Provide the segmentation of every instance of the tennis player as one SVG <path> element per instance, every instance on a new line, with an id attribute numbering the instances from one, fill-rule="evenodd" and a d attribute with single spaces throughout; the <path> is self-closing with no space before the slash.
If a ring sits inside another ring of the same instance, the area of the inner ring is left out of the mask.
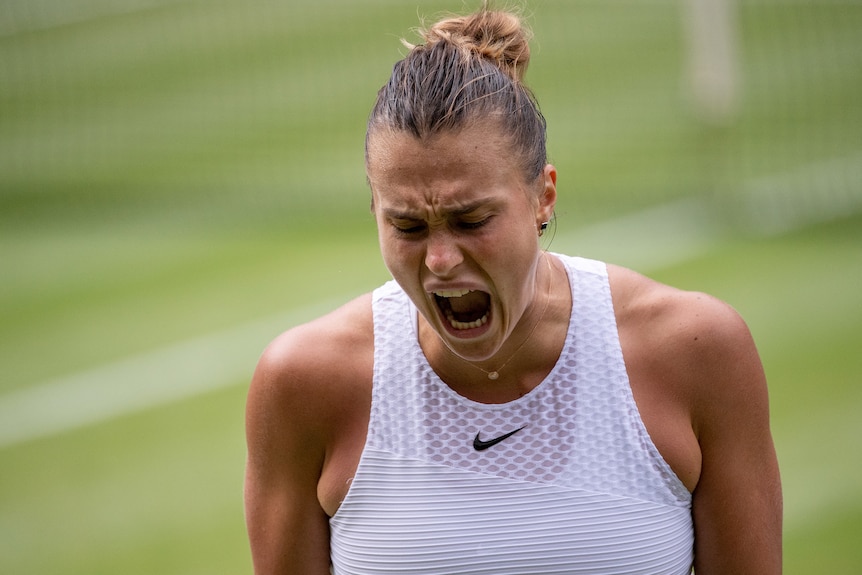
<path id="1" fill-rule="evenodd" d="M 544 251 L 540 239 L 553 216 L 557 193 L 557 170 L 546 159 L 545 121 L 523 79 L 529 62 L 528 31 L 517 15 L 485 6 L 470 15 L 443 19 L 424 32 L 424 41 L 398 62 L 373 107 L 367 127 L 366 166 L 382 256 L 394 280 L 321 318 L 287 331 L 268 346 L 254 374 L 247 403 L 248 456 L 245 495 L 247 522 L 255 571 L 259 575 L 487 574 L 492 575 L 605 574 L 656 575 L 774 575 L 781 572 L 781 488 L 768 417 L 767 383 L 746 323 L 727 305 L 704 294 L 680 291 L 615 265 Z"/>

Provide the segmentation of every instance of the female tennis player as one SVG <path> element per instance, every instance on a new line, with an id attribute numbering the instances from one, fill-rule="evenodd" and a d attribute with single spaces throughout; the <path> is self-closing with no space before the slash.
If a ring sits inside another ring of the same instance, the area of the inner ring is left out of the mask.
<path id="1" fill-rule="evenodd" d="M 545 121 L 523 79 L 529 61 L 528 32 L 517 15 L 485 6 L 473 14 L 441 20 L 424 32 L 424 43 L 413 47 L 378 94 L 367 127 L 366 166 L 382 256 L 394 280 L 321 318 L 287 331 L 268 346 L 254 374 L 247 405 L 248 454 L 245 502 L 255 572 L 260 575 L 491 574 L 495 575 L 600 574 L 677 575 L 778 574 L 781 570 L 781 489 L 768 416 L 767 387 L 761 363 L 746 325 L 729 306 L 707 295 L 677 290 L 615 265 L 544 251 L 540 239 L 554 214 L 558 174 L 546 158 Z"/>

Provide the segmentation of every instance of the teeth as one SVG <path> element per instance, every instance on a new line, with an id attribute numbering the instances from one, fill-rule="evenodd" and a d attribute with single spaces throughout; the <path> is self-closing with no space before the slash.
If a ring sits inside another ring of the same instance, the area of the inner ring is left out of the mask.
<path id="1" fill-rule="evenodd" d="M 468 290 L 451 290 L 437 291 L 433 292 L 436 296 L 446 298 L 451 298 L 460 297 L 465 295 L 469 293 L 474 290 Z"/>
<path id="2" fill-rule="evenodd" d="M 456 320 L 451 309 L 446 309 L 444 312 L 447 319 L 452 327 L 457 330 L 463 330 L 472 329 L 480 327 L 488 322 L 488 313 L 484 314 L 481 318 L 471 322 L 464 322 Z M 443 290 L 433 292 L 435 296 L 442 298 L 459 298 L 472 292 L 475 290 L 463 289 L 455 290 Z"/>
<path id="3" fill-rule="evenodd" d="M 466 322 L 461 322 L 454 319 L 452 312 L 447 309 L 446 315 L 450 324 L 454 329 L 463 330 L 477 328 L 487 323 L 488 319 L 487 313 L 477 320 L 468 323 Z"/>

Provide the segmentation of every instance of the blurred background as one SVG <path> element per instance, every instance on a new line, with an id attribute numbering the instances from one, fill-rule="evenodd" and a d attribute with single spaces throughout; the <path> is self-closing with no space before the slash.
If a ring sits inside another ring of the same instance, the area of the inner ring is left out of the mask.
<path id="1" fill-rule="evenodd" d="M 388 279 L 378 254 L 363 166 L 364 123 L 375 96 L 422 18 L 433 22 L 442 11 L 473 10 L 480 2 L 375 0 L 262 1 L 208 0 L 0 0 L 0 512 L 0 573 L 117 573 L 202 574 L 251 572 L 241 501 L 244 459 L 243 412 L 247 383 L 261 350 L 274 335 Z M 750 323 L 770 380 L 773 426 L 785 488 L 785 574 L 862 573 L 862 334 L 862 2 L 855 0 L 525 0 L 525 14 L 536 32 L 528 78 L 549 122 L 549 152 L 559 172 L 557 221 L 547 248 L 622 263 L 672 285 L 711 293 L 733 304 Z"/>

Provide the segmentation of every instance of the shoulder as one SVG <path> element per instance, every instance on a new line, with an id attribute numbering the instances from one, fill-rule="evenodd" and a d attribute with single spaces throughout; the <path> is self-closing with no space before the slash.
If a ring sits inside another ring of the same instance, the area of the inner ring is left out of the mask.
<path id="1" fill-rule="evenodd" d="M 248 404 L 248 419 L 252 423 L 269 419 L 268 415 L 290 413 L 290 422 L 308 432 L 331 425 L 339 412 L 349 407 L 356 396 L 369 389 L 373 367 L 373 324 L 370 293 L 351 301 L 328 314 L 284 332 L 272 341 L 263 353 L 256 367 L 249 391 Z"/>
<path id="2" fill-rule="evenodd" d="M 608 270 L 615 311 L 620 325 L 630 329 L 640 330 L 651 335 L 650 340 L 662 345 L 670 344 L 677 348 L 690 348 L 693 354 L 731 352 L 750 341 L 749 330 L 740 315 L 726 302 L 702 292 L 681 290 L 653 280 L 626 268 L 609 265 Z"/>
<path id="3" fill-rule="evenodd" d="M 727 303 L 706 293 L 682 290 L 656 281 L 629 269 L 609 264 L 608 271 L 614 296 L 625 306 L 625 311 L 657 314 L 661 317 L 677 317 L 677 319 L 701 320 L 708 325 L 726 325 L 731 328 L 742 328 L 740 315 Z"/>
<path id="4" fill-rule="evenodd" d="M 364 294 L 329 313 L 307 323 L 296 326 L 281 334 L 270 343 L 262 355 L 259 367 L 297 375 L 328 372 L 344 366 L 344 361 L 333 361 L 344 357 L 350 353 L 361 353 L 362 349 L 373 344 L 373 324 L 371 304 L 371 294 Z"/>
<path id="5" fill-rule="evenodd" d="M 727 303 L 705 293 L 681 290 L 655 281 L 625 268 L 608 266 L 615 311 L 621 336 L 627 338 L 638 361 L 647 363 L 665 375 L 665 381 L 690 399 L 694 420 L 710 419 L 705 412 L 710 409 L 726 407 L 742 398 L 765 394 L 765 380 L 757 350 L 748 327 L 738 312 Z"/>

